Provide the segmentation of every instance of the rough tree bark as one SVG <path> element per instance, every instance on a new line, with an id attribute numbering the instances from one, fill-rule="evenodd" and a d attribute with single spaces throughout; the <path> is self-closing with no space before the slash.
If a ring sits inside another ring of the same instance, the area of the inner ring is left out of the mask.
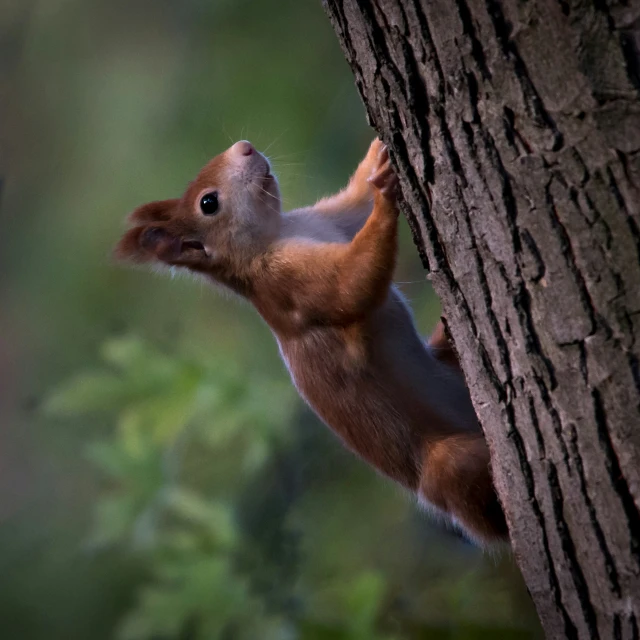
<path id="1" fill-rule="evenodd" d="M 421 255 L 443 306 L 492 455 L 495 482 L 508 519 L 513 548 L 548 637 L 638 639 L 640 622 L 640 105 L 640 0 L 324 0 L 374 127 L 390 147 L 400 178 L 406 211 Z"/>

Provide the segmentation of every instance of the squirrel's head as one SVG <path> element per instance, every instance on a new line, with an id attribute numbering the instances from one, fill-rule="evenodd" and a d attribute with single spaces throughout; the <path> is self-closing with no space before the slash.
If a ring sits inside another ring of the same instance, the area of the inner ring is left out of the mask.
<path id="1" fill-rule="evenodd" d="M 156 201 L 138 207 L 129 217 L 131 227 L 116 245 L 115 254 L 118 259 L 140 263 L 162 263 L 172 266 L 182 266 L 198 272 L 233 272 L 256 256 L 261 254 L 278 233 L 281 219 L 281 206 L 279 188 L 267 159 L 247 141 L 239 141 L 209 162 L 190 184 L 181 198 Z"/>

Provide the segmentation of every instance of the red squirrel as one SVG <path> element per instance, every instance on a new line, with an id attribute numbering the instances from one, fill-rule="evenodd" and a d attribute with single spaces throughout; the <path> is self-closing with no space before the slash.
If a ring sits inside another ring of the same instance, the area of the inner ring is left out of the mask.
<path id="1" fill-rule="evenodd" d="M 116 246 L 116 258 L 137 263 L 153 263 L 185 268 L 227 288 L 249 300 L 273 332 L 293 382 L 303 399 L 349 448 L 382 473 L 417 495 L 420 502 L 482 546 L 508 537 L 506 523 L 492 483 L 489 454 L 455 356 L 440 324 L 428 344 L 418 335 L 409 307 L 392 282 L 397 250 L 397 180 L 385 145 L 376 139 L 344 190 L 309 207 L 282 212 L 279 186 L 267 158 L 246 141 L 239 141 L 205 165 L 180 198 L 152 202 L 139 207 L 128 217 L 131 227 Z"/>

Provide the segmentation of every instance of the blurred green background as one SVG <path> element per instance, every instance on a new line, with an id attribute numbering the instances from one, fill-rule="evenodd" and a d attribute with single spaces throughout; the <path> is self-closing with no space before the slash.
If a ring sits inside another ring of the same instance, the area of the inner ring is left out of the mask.
<path id="1" fill-rule="evenodd" d="M 295 395 L 269 331 L 247 304 L 225 298 L 195 281 L 116 267 L 108 256 L 129 211 L 145 201 L 178 195 L 203 163 L 241 137 L 249 139 L 273 158 L 287 207 L 308 203 L 344 184 L 373 137 L 336 38 L 318 0 L 4 0 L 0 5 L 2 41 L 2 197 L 0 248 L 0 636 L 3 640 L 300 639 L 387 640 L 405 638 L 532 638 L 541 635 L 524 586 L 510 558 L 485 554 L 429 522 L 404 493 L 345 451 Z M 397 276 L 426 334 L 440 313 L 402 220 L 402 252 Z"/>

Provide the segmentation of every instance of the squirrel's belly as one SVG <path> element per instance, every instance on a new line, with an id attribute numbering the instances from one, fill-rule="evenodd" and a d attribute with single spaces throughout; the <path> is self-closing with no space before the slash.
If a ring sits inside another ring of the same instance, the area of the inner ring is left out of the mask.
<path id="1" fill-rule="evenodd" d="M 421 450 L 422 430 L 412 423 L 396 404 L 383 380 L 379 379 L 375 370 L 362 365 L 359 357 L 351 353 L 343 338 L 336 331 L 322 329 L 315 335 L 280 343 L 280 350 L 295 386 L 302 397 L 324 423 L 334 431 L 348 447 L 384 474 L 408 488 L 416 490 L 419 477 L 419 461 L 414 458 L 414 452 Z"/>

